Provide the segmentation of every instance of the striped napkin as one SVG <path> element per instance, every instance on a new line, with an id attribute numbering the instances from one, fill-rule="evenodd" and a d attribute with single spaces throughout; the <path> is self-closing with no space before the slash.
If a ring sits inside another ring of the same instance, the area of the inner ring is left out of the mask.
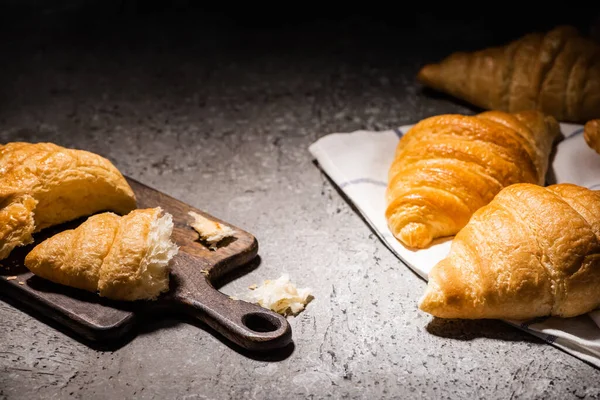
<path id="1" fill-rule="evenodd" d="M 345 194 L 387 247 L 410 268 L 426 280 L 432 267 L 449 253 L 451 239 L 442 242 L 423 250 L 413 251 L 406 248 L 399 243 L 388 229 L 384 214 L 385 208 L 385 191 L 387 184 L 387 175 L 399 138 L 413 126 L 409 125 L 385 131 L 357 131 L 349 133 L 335 133 L 324 136 L 309 146 L 309 150 L 320 167 Z M 582 316 L 566 319 L 553 317 L 549 318 L 539 318 L 527 321 L 505 321 L 510 324 L 530 333 L 567 352 L 600 368 L 600 310 Z M 582 125 L 561 123 L 562 139 L 558 145 L 549 170 L 547 184 L 569 182 L 593 189 L 600 189 L 600 156 L 587 146 L 582 135 L 583 129 Z"/>

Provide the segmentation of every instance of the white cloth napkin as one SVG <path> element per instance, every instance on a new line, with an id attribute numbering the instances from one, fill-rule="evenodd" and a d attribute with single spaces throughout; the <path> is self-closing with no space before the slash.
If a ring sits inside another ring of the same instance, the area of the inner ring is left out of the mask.
<path id="1" fill-rule="evenodd" d="M 388 248 L 409 267 L 427 281 L 430 269 L 449 253 L 451 240 L 443 241 L 423 250 L 413 251 L 407 249 L 396 240 L 389 230 L 384 216 L 385 204 L 384 195 L 387 183 L 387 175 L 399 138 L 413 126 L 409 125 L 386 131 L 357 131 L 349 133 L 334 133 L 323 137 L 310 145 L 309 150 L 321 168 L 346 195 Z M 543 318 L 527 321 L 505 321 L 510 324 L 524 330 L 565 351 L 600 368 L 600 311 L 593 311 L 588 314 L 574 318 Z M 561 124 L 561 130 L 564 137 L 558 145 L 548 173 L 549 183 L 569 182 L 595 189 L 600 189 L 600 156 L 587 146 L 582 135 L 583 126 L 574 124 Z"/>

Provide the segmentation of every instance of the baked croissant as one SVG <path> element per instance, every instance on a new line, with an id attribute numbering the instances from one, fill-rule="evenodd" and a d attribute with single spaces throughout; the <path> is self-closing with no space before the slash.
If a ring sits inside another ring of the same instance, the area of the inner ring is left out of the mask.
<path id="1" fill-rule="evenodd" d="M 572 184 L 557 184 L 546 187 L 530 184 L 516 184 L 502 190 L 488 205 L 475 212 L 471 220 L 454 238 L 449 255 L 431 269 L 427 288 L 419 303 L 419 309 L 438 317 L 471 319 L 486 318 L 519 320 L 547 316 L 571 317 L 587 313 L 600 305 L 600 192 Z"/>
<path id="2" fill-rule="evenodd" d="M 125 179 L 109 160 L 90 152 L 65 148 L 49 143 L 36 143 L 13 142 L 0 146 L 0 259 L 6 258 L 15 247 L 28 244 L 33 241 L 32 234 L 48 227 L 101 211 L 112 211 L 123 215 L 136 207 L 135 195 Z"/>
<path id="3" fill-rule="evenodd" d="M 132 301 L 137 300 L 153 300 L 169 289 L 169 262 L 178 253 L 178 248 L 170 239 L 173 228 L 172 216 L 158 208 L 135 210 L 124 216 L 108 212 L 91 216 L 77 228 L 60 232 L 39 244 L 25 257 L 25 266 L 36 275 L 56 283 L 93 292 L 98 292 L 100 296 L 116 300 Z"/>
<path id="4" fill-rule="evenodd" d="M 439 63 L 426 65 L 418 72 L 417 79 L 427 86 L 466 101 L 483 109 L 515 112 L 532 109 L 536 109 L 553 116 L 560 121 L 583 123 L 589 119 L 600 118 L 600 46 L 591 39 L 581 36 L 575 28 L 568 26 L 560 26 L 546 33 L 531 33 L 502 46 L 492 47 L 473 52 L 454 52 Z"/>
<path id="5" fill-rule="evenodd" d="M 600 119 L 594 119 L 596 120 L 591 120 L 586 123 L 584 127 L 584 138 L 589 147 L 596 151 L 598 153 L 600 153 Z"/>
<path id="6" fill-rule="evenodd" d="M 396 238 L 408 247 L 421 248 L 427 247 L 434 239 L 454 235 L 466 224 L 474 211 L 488 203 L 503 187 L 522 182 L 544 184 L 553 140 L 559 135 L 559 126 L 556 120 L 537 111 L 529 111 L 512 114 L 496 111 L 488 111 L 474 116 L 466 116 L 453 114 L 436 116 L 422 120 L 410 129 L 399 141 L 389 172 L 389 179 L 386 193 L 387 205 L 385 215 L 389 228 Z"/>

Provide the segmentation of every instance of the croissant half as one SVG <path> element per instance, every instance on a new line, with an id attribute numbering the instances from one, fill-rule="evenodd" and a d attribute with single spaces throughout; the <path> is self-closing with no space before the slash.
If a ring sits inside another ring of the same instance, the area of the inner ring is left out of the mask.
<path id="1" fill-rule="evenodd" d="M 454 238 L 449 255 L 431 269 L 427 288 L 419 303 L 419 309 L 438 317 L 471 319 L 482 318 L 514 319 L 518 320 L 546 316 L 572 317 L 589 312 L 600 305 L 600 193 L 572 184 L 559 184 L 546 187 L 530 184 L 516 184 L 502 190 L 489 204 L 476 212 L 470 221 Z"/>
<path id="2" fill-rule="evenodd" d="M 559 134 L 559 126 L 556 120 L 537 111 L 529 111 L 512 114 L 496 111 L 489 111 L 473 116 L 466 116 L 453 114 L 430 117 L 419 122 L 402 137 L 397 146 L 395 156 L 390 168 L 386 195 L 387 205 L 385 214 L 391 233 L 406 246 L 416 248 L 425 248 L 435 239 L 456 234 L 467 223 L 473 212 L 490 202 L 501 189 L 515 183 L 544 183 L 553 141 Z"/>
<path id="3" fill-rule="evenodd" d="M 531 33 L 504 45 L 471 52 L 455 52 L 438 63 L 426 65 L 418 72 L 417 79 L 427 86 L 461 99 L 484 109 L 514 112 L 536 109 L 553 116 L 560 121 L 568 122 L 585 123 L 588 119 L 600 118 L 600 46 L 591 39 L 580 35 L 576 29 L 570 26 L 559 26 L 546 33 Z"/>
<path id="4" fill-rule="evenodd" d="M 169 289 L 169 262 L 178 253 L 178 248 L 170 239 L 173 228 L 172 216 L 158 208 L 135 210 L 122 217 L 110 212 L 95 215 L 89 218 L 77 228 L 64 231 L 46 240 L 35 247 L 25 258 L 25 266 L 36 275 L 57 283 L 93 292 L 98 292 L 100 296 L 116 300 L 153 300 Z"/>
<path id="5" fill-rule="evenodd" d="M 137 207 L 135 195 L 125 179 L 110 161 L 96 154 L 81 150 L 68 149 L 51 143 L 35 143 L 13 142 L 0 146 L 0 259 L 6 258 L 15 247 L 28 244 L 33 241 L 32 234 L 42 229 L 101 211 L 112 211 L 123 215 Z"/>

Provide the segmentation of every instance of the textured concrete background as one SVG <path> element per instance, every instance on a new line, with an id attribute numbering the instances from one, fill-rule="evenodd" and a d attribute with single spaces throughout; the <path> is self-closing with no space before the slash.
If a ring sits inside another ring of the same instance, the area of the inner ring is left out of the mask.
<path id="1" fill-rule="evenodd" d="M 237 351 L 204 328 L 176 320 L 147 321 L 132 338 L 109 349 L 93 348 L 0 297 L 0 399 L 62 398 L 225 399 L 352 398 L 583 398 L 600 396 L 599 374 L 595 368 L 498 321 L 436 321 L 415 308 L 426 284 L 391 255 L 313 163 L 306 147 L 319 137 L 331 132 L 391 128 L 439 113 L 454 112 L 472 113 L 476 111 L 448 98 L 424 91 L 413 79 L 419 66 L 453 51 L 500 43 L 536 27 L 544 30 L 559 22 L 573 22 L 588 30 L 593 14 L 573 10 L 550 19 L 500 9 L 493 20 L 457 12 L 344 12 L 277 9 L 273 18 L 258 10 L 237 10 L 226 15 L 190 7 L 185 1 L 166 8 L 159 2 L 64 2 L 59 6 L 32 9 L 36 2 L 3 3 L 0 75 L 0 141 L 49 141 L 106 155 L 126 174 L 256 234 L 260 244 L 260 265 L 221 288 L 226 294 L 245 296 L 249 285 L 288 272 L 297 285 L 312 287 L 315 299 L 302 314 L 291 320 L 295 345 L 278 354 L 258 356 Z"/>

